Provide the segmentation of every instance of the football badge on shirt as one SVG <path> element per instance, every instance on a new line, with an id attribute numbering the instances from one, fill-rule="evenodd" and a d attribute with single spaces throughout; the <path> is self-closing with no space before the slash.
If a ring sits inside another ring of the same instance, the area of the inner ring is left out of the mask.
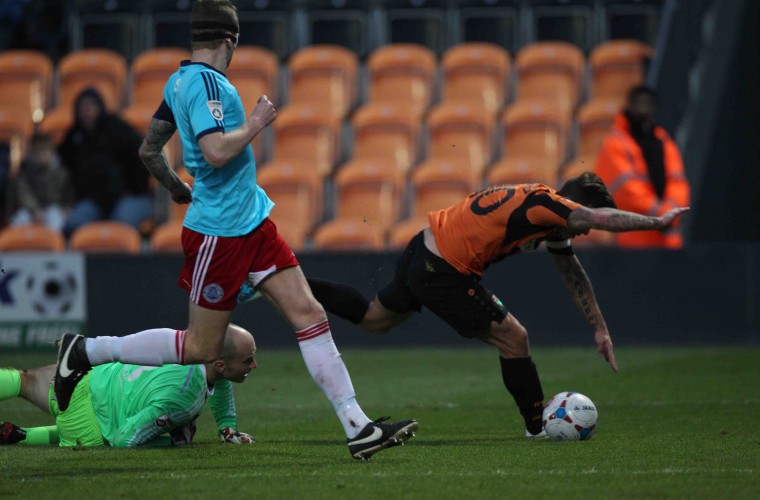
<path id="1" fill-rule="evenodd" d="M 224 118 L 223 114 L 223 110 L 221 101 L 213 100 L 209 100 L 211 101 L 207 101 L 207 106 L 211 114 L 214 119 L 220 121 Z"/>

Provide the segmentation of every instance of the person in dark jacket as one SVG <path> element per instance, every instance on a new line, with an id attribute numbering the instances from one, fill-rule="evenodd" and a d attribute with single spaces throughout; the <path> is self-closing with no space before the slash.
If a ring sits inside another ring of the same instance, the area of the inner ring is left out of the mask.
<path id="1" fill-rule="evenodd" d="M 141 138 L 133 128 L 118 117 L 107 112 L 103 99 L 96 89 L 86 88 L 77 98 L 74 105 L 74 123 L 68 131 L 59 149 L 62 163 L 70 172 L 75 191 L 75 203 L 63 230 L 67 236 L 83 225 L 98 220 L 113 220 L 126 223 L 136 228 L 152 217 L 152 201 L 149 184 L 149 174 L 142 164 L 138 154 Z"/>

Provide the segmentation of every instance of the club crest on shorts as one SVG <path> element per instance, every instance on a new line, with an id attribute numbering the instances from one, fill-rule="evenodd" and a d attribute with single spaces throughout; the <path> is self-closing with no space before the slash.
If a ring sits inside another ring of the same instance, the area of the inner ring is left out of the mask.
<path id="1" fill-rule="evenodd" d="M 224 291 L 222 287 L 216 283 L 212 283 L 205 286 L 202 290 L 202 295 L 205 300 L 210 303 L 218 303 L 222 299 L 224 295 Z"/>
<path id="2" fill-rule="evenodd" d="M 224 119 L 222 105 L 221 101 L 212 100 L 207 102 L 207 106 L 213 118 L 220 121 Z"/>

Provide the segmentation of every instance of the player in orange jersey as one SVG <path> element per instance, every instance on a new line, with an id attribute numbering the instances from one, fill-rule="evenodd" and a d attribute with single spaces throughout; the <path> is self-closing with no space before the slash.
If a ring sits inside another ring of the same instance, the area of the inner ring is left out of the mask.
<path id="1" fill-rule="evenodd" d="M 543 241 L 554 259 L 565 283 L 576 303 L 595 330 L 594 336 L 598 352 L 616 372 L 617 367 L 611 338 L 588 277 L 572 249 L 571 239 L 592 229 L 616 232 L 667 228 L 686 208 L 676 208 L 656 218 L 618 210 L 604 183 L 593 173 L 587 172 L 570 180 L 558 191 L 541 184 L 496 185 L 474 193 L 455 205 L 428 214 L 429 226 L 412 238 L 398 261 L 394 278 L 370 303 L 351 285 L 312 278 L 308 280 L 315 297 L 330 311 L 374 333 L 384 333 L 425 306 L 465 337 L 474 338 L 496 347 L 499 351 L 504 384 L 515 400 L 525 421 L 527 437 L 543 436 L 542 424 L 543 394 L 536 367 L 530 355 L 527 331 L 494 294 L 480 283 L 483 272 L 492 263 L 527 250 L 536 250 Z"/>

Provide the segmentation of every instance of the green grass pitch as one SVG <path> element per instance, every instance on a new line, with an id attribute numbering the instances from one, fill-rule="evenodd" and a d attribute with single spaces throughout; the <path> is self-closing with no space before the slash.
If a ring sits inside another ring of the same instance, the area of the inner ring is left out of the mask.
<path id="1" fill-rule="evenodd" d="M 497 354 L 485 348 L 460 349 L 343 350 L 361 404 L 370 417 L 417 418 L 421 428 L 407 446 L 383 451 L 368 462 L 354 461 L 348 454 L 342 430 L 329 405 L 304 368 L 298 351 L 258 352 L 259 367 L 245 384 L 236 387 L 239 427 L 257 436 L 256 445 L 240 447 L 218 443 L 209 410 L 204 410 L 194 445 L 183 449 L 140 449 L 136 450 L 0 447 L 0 496 L 27 498 L 234 498 L 521 498 L 760 498 L 760 438 L 757 431 L 760 412 L 760 348 L 744 346 L 715 348 L 631 347 L 617 349 L 620 373 L 614 375 L 596 355 L 593 348 L 533 348 L 547 398 L 559 391 L 578 390 L 594 400 L 600 413 L 598 433 L 588 442 L 557 442 L 526 440 L 518 411 L 501 383 Z M 0 419 L 30 425 L 51 424 L 51 418 L 23 400 L 0 402 Z M 0 366 L 30 367 L 53 361 L 54 353 L 33 354 L 0 352 Z"/>

